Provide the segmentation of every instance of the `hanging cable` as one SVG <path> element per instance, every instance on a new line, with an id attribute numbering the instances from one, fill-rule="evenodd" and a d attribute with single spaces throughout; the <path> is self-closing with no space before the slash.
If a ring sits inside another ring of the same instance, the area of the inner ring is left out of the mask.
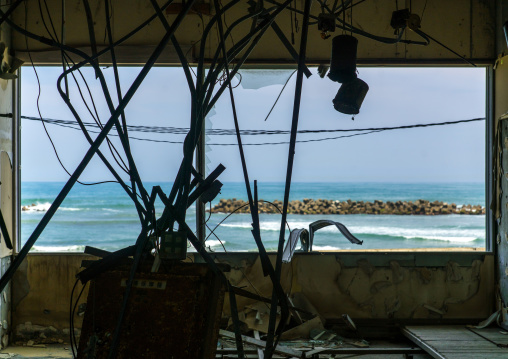
<path id="1" fill-rule="evenodd" d="M 28 40 L 25 35 L 25 42 L 27 51 L 30 61 L 32 67 L 34 71 L 36 77 L 38 88 L 38 93 L 36 103 L 37 110 L 44 129 L 47 136 L 50 142 L 57 159 L 61 166 L 64 171 L 70 176 L 71 176 L 70 172 L 66 168 L 59 156 L 58 152 L 54 143 L 46 127 L 45 123 L 42 119 L 42 115 L 41 113 L 40 106 L 41 86 L 39 77 L 32 59 L 31 53 L 28 48 Z M 76 180 L 79 184 L 88 186 L 101 184 L 108 183 L 116 183 L 116 181 L 102 181 L 91 183 L 87 183 Z M 27 27 L 27 20 L 28 16 L 26 2 L 25 4 L 25 27 Z"/>
<path id="2" fill-rule="evenodd" d="M 452 125 L 482 121 L 486 118 L 474 118 L 474 119 L 450 121 L 435 123 L 419 124 L 390 127 L 382 127 L 351 129 L 334 129 L 312 130 L 298 130 L 298 134 L 312 134 L 329 133 L 352 132 L 367 132 L 353 135 L 354 136 L 377 132 L 396 130 L 404 130 L 408 129 L 432 127 Z M 155 133 L 160 134 L 181 134 L 189 130 L 185 128 L 140 126 L 128 126 L 131 132 Z M 240 130 L 242 136 L 280 135 L 285 135 L 289 131 L 281 130 Z M 59 120 L 44 118 L 41 120 L 48 124 L 79 130 L 72 121 Z M 205 133 L 210 136 L 227 136 L 236 135 L 234 130 L 224 129 L 211 129 Z M 130 136 L 129 138 L 135 140 L 159 143 L 182 144 L 182 141 L 159 140 L 144 138 L 139 138 Z M 342 138 L 342 137 L 330 137 L 318 139 L 302 140 L 296 141 L 301 143 L 310 142 L 317 142 Z M 243 145 L 271 145 L 288 144 L 288 142 L 281 141 L 282 142 L 250 143 Z M 238 144 L 232 143 L 207 143 L 207 145 L 216 146 L 235 146 Z M 34 121 L 42 121 L 38 118 L 29 116 L 21 116 L 22 119 Z M 97 126 L 92 123 L 86 123 L 87 128 Z M 3 113 L 0 117 L 10 117 L 11 115 Z M 100 133 L 96 131 L 88 130 L 92 133 Z"/>
<path id="3" fill-rule="evenodd" d="M 296 69 L 295 72 L 294 70 L 286 81 L 280 92 L 275 101 L 269 112 L 266 117 L 264 121 L 268 121 L 267 120 L 278 102 L 284 90 L 292 77 L 296 72 Z"/>
<path id="4" fill-rule="evenodd" d="M 79 84 L 73 72 L 71 74 L 75 82 L 81 98 L 84 104 L 91 116 L 98 125 L 101 126 L 99 115 L 95 103 L 94 99 L 87 82 L 83 74 L 79 68 L 78 71 L 87 89 L 95 114 L 95 116 L 93 113 L 84 97 Z M 42 22 L 49 36 L 53 41 L 60 42 L 46 0 L 44 0 L 45 7 L 53 33 L 49 29 L 46 23 L 44 14 L 43 13 L 40 0 L 38 0 L 40 14 Z M 124 172 L 128 174 L 128 170 L 126 165 L 119 152 L 111 142 L 109 138 L 106 139 L 110 151 L 115 161 Z M 63 50 L 61 50 L 68 67 L 70 60 L 75 66 L 75 64 L 71 57 Z M 67 75 L 65 79 L 67 82 Z M 117 158 L 118 155 L 119 161 Z M 66 93 L 68 93 L 67 89 Z"/>

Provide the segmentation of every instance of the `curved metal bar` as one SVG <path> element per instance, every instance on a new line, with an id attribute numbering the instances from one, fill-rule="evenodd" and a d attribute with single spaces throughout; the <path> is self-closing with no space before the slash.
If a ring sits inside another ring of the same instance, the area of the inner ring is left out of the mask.
<path id="1" fill-rule="evenodd" d="M 287 263 L 291 262 L 293 256 L 299 239 L 302 246 L 302 250 L 305 252 L 309 252 L 309 234 L 308 230 L 301 228 L 295 229 L 290 232 L 290 235 L 285 247 L 283 254 L 282 262 Z"/>
<path id="2" fill-rule="evenodd" d="M 351 243 L 361 245 L 363 242 L 350 233 L 346 226 L 338 222 L 330 220 L 319 220 L 314 222 L 309 225 L 309 250 L 312 251 L 313 241 L 315 232 L 319 230 L 328 226 L 334 225 Z"/>

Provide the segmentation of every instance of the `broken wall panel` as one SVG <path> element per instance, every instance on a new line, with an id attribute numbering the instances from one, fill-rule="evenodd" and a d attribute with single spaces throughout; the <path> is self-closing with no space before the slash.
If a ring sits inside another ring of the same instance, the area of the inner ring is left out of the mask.
<path id="1" fill-rule="evenodd" d="M 311 312 L 315 309 L 324 319 L 335 320 L 346 314 L 356 319 L 389 319 L 406 321 L 426 319 L 454 320 L 469 319 L 480 321 L 490 315 L 494 309 L 494 256 L 489 254 L 452 252 L 438 253 L 400 253 L 380 252 L 366 253 L 350 252 L 328 253 L 323 252 L 308 255 L 296 253 L 291 263 L 283 265 L 282 278 L 283 290 L 296 296 L 295 306 L 303 305 L 303 300 L 307 301 L 305 309 Z M 90 256 L 69 254 L 28 255 L 26 266 L 19 269 L 13 282 L 14 290 L 19 295 L 13 303 L 13 319 L 15 328 L 28 322 L 45 327 L 53 326 L 60 333 L 69 328 L 69 303 L 71 290 L 82 259 L 90 259 Z M 257 253 L 215 254 L 216 261 L 231 265 L 231 272 L 227 274 L 232 284 L 266 297 L 271 297 L 271 281 L 263 276 Z M 252 307 L 257 301 L 237 295 L 238 308 L 241 312 L 248 306 Z M 229 317 L 229 301 L 226 295 L 223 317 Z M 81 328 L 81 317 L 75 316 L 75 327 Z M 86 302 L 86 289 L 80 302 Z M 271 260 L 275 260 L 275 256 L 270 254 Z"/>
<path id="2" fill-rule="evenodd" d="M 486 0 L 433 2 L 421 1 L 412 1 L 412 11 L 422 18 L 421 29 L 462 56 L 490 63 L 495 57 L 495 0 Z M 360 62 L 424 63 L 428 61 L 451 61 L 458 64 L 466 64 L 451 52 L 434 42 L 427 46 L 382 43 L 356 34 L 359 40 L 358 57 Z M 394 3 L 381 0 L 369 0 L 355 7 L 352 16 L 353 26 L 379 37 L 395 39 L 394 30 L 390 25 L 391 14 L 396 9 Z M 160 22 L 156 20 L 117 48 L 119 63 L 144 64 L 152 49 L 163 36 L 164 30 Z M 112 26 L 115 40 L 127 33 L 155 12 L 149 2 L 141 0 L 112 0 Z M 203 24 L 207 24 L 214 12 L 213 5 L 207 2 L 197 3 L 194 10 L 186 18 L 175 35 L 190 60 L 195 62 L 197 52 L 190 48 L 197 44 L 203 32 Z M 86 16 L 82 2 L 67 3 L 65 10 L 65 44 L 84 49 L 90 54 L 90 41 L 88 36 Z M 272 29 L 268 29 L 266 34 L 250 57 L 249 63 L 264 64 L 294 65 L 295 61 L 281 43 Z M 310 26 L 307 58 L 309 63 L 328 63 L 331 51 L 331 38 L 323 40 L 316 24 Z M 105 10 L 103 1 L 93 0 L 90 3 L 98 48 L 108 44 L 105 35 Z M 295 39 L 293 46 L 298 49 L 302 19 L 298 14 L 292 30 L 290 13 L 286 10 L 281 13 L 276 21 L 288 40 Z M 29 39 L 28 46 L 36 63 L 59 63 L 58 51 L 51 50 L 45 45 Z M 28 2 L 28 30 L 49 37 L 45 29 L 36 3 Z M 250 4 L 245 1 L 234 6 L 227 14 L 227 23 L 231 24 L 238 18 L 247 14 Z M 60 21 L 62 10 L 60 0 L 47 0 L 54 18 L 56 32 L 60 36 L 62 31 Z M 27 58 L 25 37 L 13 31 L 14 48 L 20 58 Z M 206 58 L 211 59 L 218 46 L 215 27 L 213 28 L 206 44 Z M 234 29 L 236 42 L 251 29 L 251 21 L 246 21 Z M 171 46 L 159 62 L 163 64 L 179 64 Z M 25 6 L 20 6 L 13 15 L 16 24 L 25 27 Z M 422 37 L 407 29 L 402 39 L 420 41 Z M 175 17 L 175 11 L 165 11 L 166 18 L 171 22 Z M 321 8 L 316 4 L 312 8 L 312 15 L 317 16 Z M 303 11 L 303 2 L 296 1 L 294 5 L 298 11 Z M 351 12 L 346 10 L 346 22 L 351 23 Z M 331 37 L 342 33 L 342 29 L 335 29 Z M 203 20 L 196 14 L 197 10 L 202 12 Z M 267 0 L 265 7 L 271 6 Z"/>
<path id="3" fill-rule="evenodd" d="M 327 319 L 340 319 L 343 313 L 355 318 L 415 320 L 420 319 L 447 319 L 476 318 L 480 320 L 490 315 L 494 307 L 493 294 L 494 288 L 493 255 L 465 255 L 461 253 L 447 253 L 439 259 L 424 260 L 426 254 L 350 253 L 341 254 L 327 253 L 320 253 L 312 255 L 295 255 L 292 262 L 283 266 L 281 281 L 286 292 L 294 294 L 302 294 L 316 309 L 321 316 Z M 232 284 L 267 297 L 271 297 L 271 286 L 269 280 L 263 277 L 258 256 L 240 262 L 228 261 L 234 256 L 220 256 L 220 260 L 232 266 L 230 277 Z M 250 304 L 252 300 L 238 297 L 238 306 L 240 310 Z M 227 302 L 224 311 L 228 315 Z"/>
<path id="4" fill-rule="evenodd" d="M 508 111 L 508 55 L 499 59 L 495 72 L 495 109 L 496 129 L 500 137 L 502 149 L 500 147 L 501 155 L 499 165 L 495 167 L 496 174 L 495 177 L 499 182 L 497 186 L 500 190 L 495 195 L 497 208 L 492 208 L 498 212 L 499 218 L 495 218 L 497 225 L 497 233 L 493 245 L 498 258 L 497 265 L 497 272 L 499 284 L 500 298 L 499 309 L 503 309 L 504 321 L 508 324 L 508 218 L 507 214 L 508 208 L 508 183 L 506 175 L 508 167 L 508 150 L 507 146 L 508 130 L 508 120 L 504 116 Z"/>

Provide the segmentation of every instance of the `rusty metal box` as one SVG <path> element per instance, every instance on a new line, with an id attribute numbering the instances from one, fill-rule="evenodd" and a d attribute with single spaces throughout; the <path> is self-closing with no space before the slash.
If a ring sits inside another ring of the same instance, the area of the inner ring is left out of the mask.
<path id="1" fill-rule="evenodd" d="M 166 262 L 161 265 L 159 273 L 141 272 L 135 278 L 120 336 L 117 358 L 196 358 L 211 359 L 215 357 L 219 326 L 224 298 L 224 287 L 219 277 L 206 265 L 175 262 Z M 125 270 L 114 270 L 103 273 L 91 281 L 77 358 L 85 359 L 92 350 L 95 354 L 93 358 L 107 358 L 114 331 L 119 314 L 129 272 L 127 267 Z"/>

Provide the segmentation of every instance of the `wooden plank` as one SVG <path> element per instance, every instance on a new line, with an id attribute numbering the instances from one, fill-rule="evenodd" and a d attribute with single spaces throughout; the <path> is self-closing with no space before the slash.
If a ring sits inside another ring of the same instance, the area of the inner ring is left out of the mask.
<path id="1" fill-rule="evenodd" d="M 428 345 L 425 341 L 420 339 L 419 336 L 414 333 L 415 329 L 411 330 L 407 327 L 402 328 L 402 330 L 403 336 L 405 336 L 413 342 L 420 347 L 431 356 L 435 359 L 447 359 L 446 357 L 442 355 L 438 352 L 432 346 Z"/>
<path id="2" fill-rule="evenodd" d="M 506 359 L 507 357 L 507 353 L 491 352 L 455 352 L 451 353 L 444 353 L 444 358 L 449 359 Z"/>
<path id="3" fill-rule="evenodd" d="M 468 330 L 463 326 L 440 326 L 442 327 L 434 326 L 406 326 L 407 329 L 414 333 L 420 338 L 428 340 L 436 340 L 440 339 L 445 340 L 485 340 Z"/>
<path id="4" fill-rule="evenodd" d="M 305 352 L 307 358 L 309 358 L 316 354 L 348 354 L 367 355 L 380 354 L 384 355 L 393 354 L 420 354 L 424 352 L 419 348 L 409 348 L 405 347 L 397 348 L 389 347 L 385 348 L 373 347 L 367 348 L 317 348 L 313 350 Z"/>
<path id="5" fill-rule="evenodd" d="M 507 344 L 508 342 L 508 334 L 502 334 L 500 329 L 498 328 L 493 328 L 475 329 L 473 328 L 470 330 L 480 337 L 480 335 L 499 344 Z"/>
<path id="6" fill-rule="evenodd" d="M 430 341 L 426 340 L 425 342 L 430 345 L 439 350 L 458 350 L 463 349 L 461 350 L 489 349 L 493 349 L 493 348 L 497 349 L 498 347 L 494 344 L 485 340 L 481 341 L 454 341 L 450 342 L 437 340 L 432 340 Z"/>
<path id="7" fill-rule="evenodd" d="M 277 345 L 273 352 L 292 357 L 301 358 L 303 353 L 300 351 L 294 350 L 290 348 L 285 347 L 281 345 Z M 257 347 L 264 348 L 266 347 L 266 342 L 261 340 L 242 335 L 242 340 L 246 343 L 253 345 Z M 235 339 L 235 334 L 231 332 L 222 329 L 219 331 L 219 335 L 232 339 Z"/>
<path id="8" fill-rule="evenodd" d="M 439 359 L 489 359 L 508 358 L 508 348 L 502 348 L 497 346 L 498 341 L 493 340 L 495 344 L 485 339 L 463 326 L 410 326 L 403 328 L 402 333 L 411 340 L 423 349 L 434 358 Z M 474 329 L 488 339 L 494 338 L 500 340 L 502 345 L 508 338 L 495 329 L 483 330 Z"/>
<path id="9" fill-rule="evenodd" d="M 264 354 L 262 349 L 261 348 L 257 348 L 257 351 L 258 359 L 264 359 Z M 260 336 L 259 331 L 255 330 L 254 331 L 254 338 L 260 340 Z"/>

